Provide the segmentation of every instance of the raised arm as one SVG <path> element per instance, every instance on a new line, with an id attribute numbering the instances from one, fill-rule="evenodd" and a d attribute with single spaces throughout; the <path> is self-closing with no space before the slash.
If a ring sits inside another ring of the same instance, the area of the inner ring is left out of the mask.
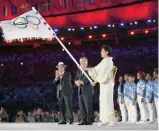
<path id="1" fill-rule="evenodd" d="M 60 80 L 60 74 L 58 70 L 56 70 L 55 73 L 55 78 L 53 82 L 54 84 L 58 84 Z"/>
<path id="2" fill-rule="evenodd" d="M 89 68 L 87 69 L 89 74 L 92 78 L 93 80 L 100 83 L 104 83 L 111 79 L 111 74 L 113 67 L 113 62 L 111 58 L 107 59 L 103 59 L 98 65 L 93 68 Z"/>
<path id="3" fill-rule="evenodd" d="M 55 78 L 53 82 L 53 83 L 57 85 L 59 82 L 59 78 L 61 77 L 56 78 L 58 79 Z"/>

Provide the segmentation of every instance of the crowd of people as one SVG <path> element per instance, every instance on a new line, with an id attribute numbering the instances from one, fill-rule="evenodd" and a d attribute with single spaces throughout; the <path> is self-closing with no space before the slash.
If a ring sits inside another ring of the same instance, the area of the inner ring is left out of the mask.
<path id="1" fill-rule="evenodd" d="M 0 121 L 5 121 L 16 122 L 21 121 L 21 117 L 18 116 L 23 116 L 25 122 L 33 121 L 38 122 L 35 117 L 37 113 L 40 109 L 36 110 L 34 109 L 41 108 L 45 111 L 41 111 L 44 116 L 48 116 L 47 120 L 41 117 L 40 119 L 45 122 L 48 121 L 52 121 L 57 122 L 59 117 L 59 112 L 56 95 L 56 88 L 53 82 L 55 71 L 56 64 L 60 61 L 64 61 L 67 65 L 67 70 L 71 71 L 74 78 L 77 68 L 77 67 L 72 61 L 66 53 L 61 51 L 61 52 L 44 53 L 36 54 L 29 53 L 19 54 L 14 54 L 6 56 L 0 56 L 0 91 L 0 105 L 2 106 L 1 111 L 5 119 Z M 138 46 L 113 49 L 112 55 L 115 64 L 118 68 L 117 77 L 126 72 L 130 71 L 135 72 L 138 70 L 145 70 L 145 72 L 149 72 L 156 65 L 157 61 L 157 50 L 156 46 L 148 45 L 140 45 Z M 86 56 L 89 61 L 89 65 L 95 65 L 99 61 L 100 55 L 97 49 L 85 50 L 84 49 L 81 51 L 74 51 L 70 52 L 78 59 L 82 56 Z M 99 110 L 99 88 L 94 88 L 94 96 L 93 103 L 94 105 L 93 109 L 95 110 Z M 78 111 L 78 103 L 77 90 L 78 89 L 74 88 L 73 101 L 73 109 Z M 125 108 L 125 119 L 129 121 L 130 110 L 128 110 L 130 104 L 127 104 L 129 106 L 126 106 L 126 99 L 125 102 L 123 96 L 121 100 Z M 96 111 L 94 113 L 94 121 L 99 121 L 99 113 Z M 77 119 L 78 113 L 73 112 L 74 116 L 76 116 L 74 119 L 75 122 L 79 122 L 80 118 Z M 140 108 L 138 108 L 138 101 L 136 97 L 137 109 L 140 112 Z M 124 118 L 122 114 L 122 110 L 117 113 L 118 115 L 121 111 L 122 121 Z M 137 113 L 137 118 L 139 119 L 140 113 Z M 120 121 L 121 117 L 117 120 Z M 126 62 L 127 64 L 122 65 Z M 142 59 L 144 55 L 144 60 Z M 151 63 L 149 62 L 151 59 Z M 50 116 L 56 117 L 54 118 Z M 6 110 L 5 112 L 4 107 Z"/>
<path id="2" fill-rule="evenodd" d="M 117 101 L 119 105 L 120 109 L 121 110 L 117 110 L 117 114 L 116 116 L 118 120 L 119 121 L 123 122 L 138 123 L 153 123 L 158 120 L 157 119 L 158 115 L 158 108 L 157 110 L 158 103 L 158 84 L 158 71 L 159 70 L 155 69 L 152 76 L 150 72 L 146 74 L 143 72 L 138 72 L 136 75 L 127 73 L 123 76 L 119 76 L 119 84 L 117 87 L 118 93 L 118 97 Z M 7 111 L 2 107 L 1 106 L 0 113 L 0 121 L 3 122 L 59 122 L 60 120 L 60 113 L 57 109 L 57 111 L 53 111 L 49 110 L 45 111 L 39 108 L 37 109 L 31 110 L 28 112 L 21 110 L 17 111 L 12 114 L 7 113 Z M 74 120 L 74 122 L 80 122 L 81 119 L 80 112 L 77 108 L 76 112 L 73 112 Z M 98 111 L 94 111 L 94 122 L 99 122 L 99 115 L 100 115 Z M 37 90 L 36 87 L 35 90 Z"/>
<path id="3" fill-rule="evenodd" d="M 14 115 L 10 118 L 8 113 L 7 112 L 2 106 L 0 109 L 0 122 L 12 122 L 21 123 L 28 122 L 32 123 L 39 122 L 59 122 L 61 119 L 61 115 L 60 111 L 43 111 L 41 108 L 35 109 L 29 112 L 25 112 L 22 110 L 17 111 Z M 81 117 L 80 112 L 79 110 L 76 110 L 76 112 L 73 112 L 73 116 L 74 120 L 75 123 L 79 123 L 81 121 Z M 99 113 L 98 111 L 94 111 L 93 121 L 95 122 L 99 122 Z"/>
<path id="4" fill-rule="evenodd" d="M 41 81 L 47 81 L 45 82 L 51 81 L 54 76 L 54 69 L 57 64 L 59 60 L 65 62 L 63 63 L 67 63 L 67 70 L 71 71 L 74 76 L 76 74 L 77 68 L 70 58 L 66 53 L 62 51 L 58 52 L 54 52 L 45 53 L 41 53 L 37 54 L 33 53 L 28 53 L 12 54 L 5 56 L 1 55 L 0 58 L 0 81 L 1 85 L 6 87 L 10 86 L 11 87 L 16 86 L 14 87 L 30 84 Z M 152 69 L 153 67 L 152 65 L 156 63 L 157 64 L 156 58 L 157 54 L 157 46 L 153 45 L 154 46 L 150 46 L 140 45 L 141 46 L 129 47 L 128 47 L 113 49 L 112 55 L 115 65 L 117 65 L 120 70 L 121 74 L 128 71 L 129 70 L 133 70 L 139 66 L 143 69 L 144 67 L 144 70 Z M 76 59 L 78 59 L 82 56 L 88 57 L 89 61 L 88 65 L 93 65 L 99 62 L 100 55 L 99 53 L 99 49 L 84 49 L 81 51 L 71 51 L 71 52 Z M 154 63 L 145 65 L 150 59 Z M 122 61 L 123 62 L 127 63 L 127 65 L 123 65 Z M 141 59 L 144 57 L 146 59 Z"/>
<path id="5" fill-rule="evenodd" d="M 155 123 L 153 122 L 157 121 L 158 115 L 158 100 L 159 96 L 158 89 L 158 69 L 156 69 L 153 71 L 153 75 L 149 72 L 145 74 L 144 72 L 140 71 L 135 75 L 133 74 L 125 74 L 124 77 L 122 76 L 119 77 L 118 96 L 118 101 L 120 108 L 122 118 L 122 122 L 126 122 L 135 123 L 138 121 L 138 123 Z M 137 78 L 138 82 L 136 84 L 135 82 L 135 78 Z"/>

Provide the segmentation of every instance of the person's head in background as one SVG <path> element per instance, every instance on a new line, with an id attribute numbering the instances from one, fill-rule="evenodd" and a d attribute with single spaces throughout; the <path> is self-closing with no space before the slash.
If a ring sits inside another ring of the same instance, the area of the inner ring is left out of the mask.
<path id="1" fill-rule="evenodd" d="M 36 112 L 36 114 L 40 114 L 38 115 L 42 114 L 42 109 L 40 108 L 38 108 Z"/>
<path id="2" fill-rule="evenodd" d="M 59 62 L 57 66 L 56 67 L 60 73 L 64 73 L 65 71 L 66 66 L 63 62 Z"/>
<path id="3" fill-rule="evenodd" d="M 152 79 L 152 77 L 150 73 L 147 73 L 146 76 L 146 81 L 151 81 Z"/>
<path id="4" fill-rule="evenodd" d="M 108 57 L 112 51 L 111 47 L 107 45 L 103 45 L 101 48 L 101 57 L 104 58 Z"/>
<path id="5" fill-rule="evenodd" d="M 57 115 L 60 116 L 61 114 L 60 110 L 59 112 L 58 110 Z"/>
<path id="6" fill-rule="evenodd" d="M 158 78 L 158 69 L 154 69 L 153 74 L 153 79 L 157 80 Z"/>
<path id="7" fill-rule="evenodd" d="M 45 114 L 47 116 L 49 116 L 50 115 L 48 111 L 46 111 Z"/>
<path id="8" fill-rule="evenodd" d="M 119 79 L 119 83 L 123 83 L 124 78 L 122 77 L 124 76 L 120 76 Z"/>
<path id="9" fill-rule="evenodd" d="M 132 74 L 130 74 L 128 78 L 128 79 L 130 83 L 134 83 L 135 79 L 135 76 Z"/>
<path id="10" fill-rule="evenodd" d="M 81 57 L 79 61 L 82 68 L 85 69 L 87 68 L 88 64 L 88 59 L 85 57 Z"/>
<path id="11" fill-rule="evenodd" d="M 0 110 L 0 112 L 4 112 L 5 111 L 3 107 L 1 107 Z"/>
<path id="12" fill-rule="evenodd" d="M 145 80 L 145 73 L 141 71 L 140 70 L 137 74 L 137 79 L 140 80 Z"/>
<path id="13" fill-rule="evenodd" d="M 125 74 L 124 76 L 124 80 L 127 81 L 128 81 L 129 75 L 130 74 Z"/>
<path id="14" fill-rule="evenodd" d="M 31 117 L 32 115 L 32 113 L 30 112 L 28 112 L 28 117 Z"/>

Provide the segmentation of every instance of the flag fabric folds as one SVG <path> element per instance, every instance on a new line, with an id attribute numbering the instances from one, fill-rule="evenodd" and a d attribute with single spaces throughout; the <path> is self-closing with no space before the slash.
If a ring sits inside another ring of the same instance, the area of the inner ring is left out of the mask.
<path id="1" fill-rule="evenodd" d="M 48 38 L 52 39 L 54 37 L 53 32 L 51 28 L 39 13 L 34 11 L 34 9 L 23 14 L 16 18 L 11 20 L 3 21 L 0 22 L 0 26 L 2 29 L 4 38 L 6 41 L 11 40 L 22 38 L 38 37 L 39 38 L 44 39 L 48 39 Z"/>

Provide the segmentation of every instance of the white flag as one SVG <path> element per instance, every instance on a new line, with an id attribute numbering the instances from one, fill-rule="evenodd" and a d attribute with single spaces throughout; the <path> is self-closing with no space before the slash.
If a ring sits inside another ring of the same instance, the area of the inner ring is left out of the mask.
<path id="1" fill-rule="evenodd" d="M 3 34 L 5 38 L 5 40 L 11 40 L 21 38 L 36 37 L 47 38 L 51 38 L 49 39 L 55 38 L 67 53 L 79 68 L 79 65 L 77 61 L 76 60 L 65 46 L 61 41 L 56 35 L 55 33 L 43 18 L 35 8 L 33 6 L 32 10 L 10 21 L 3 21 L 0 23 L 1 29 L 2 27 Z M 81 67 L 80 69 L 90 82 L 92 82 L 92 81 L 88 75 L 85 72 Z"/>
<path id="2" fill-rule="evenodd" d="M 48 38 L 52 39 L 53 37 L 54 39 L 53 30 L 51 28 L 39 13 L 34 11 L 35 10 L 31 10 L 14 19 L 5 21 L 1 21 L 0 24 L 1 27 L 3 32 L 3 37 L 4 35 L 5 40 L 12 40 L 22 38 L 39 37 L 43 39 Z"/>

